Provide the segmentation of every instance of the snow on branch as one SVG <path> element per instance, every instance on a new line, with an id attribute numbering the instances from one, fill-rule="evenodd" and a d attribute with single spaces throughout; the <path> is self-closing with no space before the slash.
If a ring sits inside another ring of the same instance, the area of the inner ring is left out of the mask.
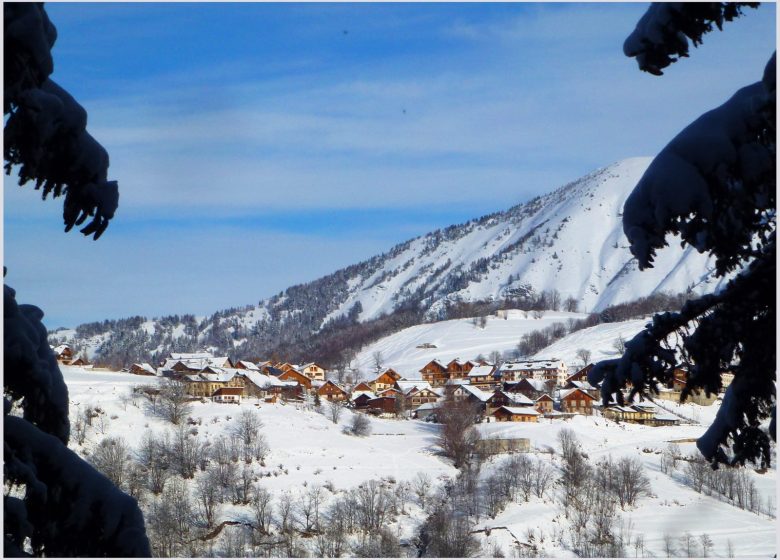
<path id="1" fill-rule="evenodd" d="M 625 41 L 623 49 L 626 56 L 636 57 L 640 69 L 655 75 L 663 75 L 662 69 L 668 66 L 682 57 L 688 57 L 688 38 L 697 46 L 702 43 L 702 36 L 713 30 L 713 23 L 720 31 L 724 21 L 731 21 L 742 14 L 742 7 L 756 8 L 759 4 L 754 2 L 666 2 L 653 3 L 639 21 L 635 29 Z"/>
<path id="2" fill-rule="evenodd" d="M 81 232 L 99 239 L 118 207 L 118 184 L 107 179 L 109 160 L 107 152 L 86 130 L 87 112 L 64 90 L 48 78 L 53 68 L 50 50 L 56 39 L 56 30 L 49 20 L 42 5 L 29 3 L 4 3 L 5 27 L 4 46 L 5 52 L 4 113 L 7 117 L 4 133 L 5 145 L 5 170 L 8 175 L 18 165 L 19 184 L 23 185 L 32 180 L 36 189 L 42 188 L 44 200 L 50 193 L 55 197 L 65 194 L 63 217 L 67 231 L 91 218 Z"/>
<path id="3" fill-rule="evenodd" d="M 4 500 L 6 551 L 24 552 L 27 537 L 34 553 L 49 556 L 151 556 L 141 512 L 135 500 L 120 491 L 105 477 L 66 446 L 69 436 L 68 391 L 46 336 L 46 330 L 41 321 L 43 314 L 36 306 L 17 304 L 14 290 L 4 285 L 4 480 L 7 486 L 23 488 L 23 498 L 6 496 Z M 16 405 L 22 409 L 22 418 L 13 411 Z"/>
<path id="4" fill-rule="evenodd" d="M 656 250 L 666 245 L 666 233 L 680 234 L 682 241 L 693 246 L 700 252 L 715 253 L 718 272 L 722 274 L 744 263 L 745 256 L 749 256 L 754 234 L 764 237 L 772 230 L 766 217 L 775 209 L 774 173 L 776 168 L 773 144 L 764 140 L 774 127 L 775 84 L 773 55 L 765 71 L 764 80 L 741 89 L 723 105 L 704 114 L 678 134 L 655 158 L 626 202 L 624 209 L 623 228 L 641 268 L 652 267 Z"/>

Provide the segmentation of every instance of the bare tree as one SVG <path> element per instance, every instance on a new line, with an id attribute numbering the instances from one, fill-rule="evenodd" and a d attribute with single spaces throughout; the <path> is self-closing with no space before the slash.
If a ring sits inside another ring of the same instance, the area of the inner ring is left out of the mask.
<path id="1" fill-rule="evenodd" d="M 428 498 L 431 492 L 431 477 L 426 473 L 422 472 L 418 472 L 416 476 L 411 483 L 412 490 L 417 497 L 419 505 L 423 509 L 425 509 Z"/>
<path id="2" fill-rule="evenodd" d="M 191 435 L 183 424 L 178 426 L 174 434 L 171 452 L 171 461 L 174 468 L 183 478 L 188 479 L 193 478 L 197 469 L 198 463 L 202 453 L 201 445 L 195 436 Z"/>
<path id="3" fill-rule="evenodd" d="M 187 392 L 185 384 L 181 381 L 170 379 L 166 379 L 161 383 L 160 394 L 160 403 L 163 415 L 168 420 L 172 423 L 178 425 L 187 417 L 191 410 L 190 397 Z"/>
<path id="4" fill-rule="evenodd" d="M 335 424 L 337 424 L 342 414 L 344 406 L 342 402 L 334 399 L 329 401 L 327 407 L 327 417 Z"/>
<path id="5" fill-rule="evenodd" d="M 485 329 L 486 328 L 487 320 L 487 316 L 480 316 L 478 320 L 478 325 L 481 329 Z"/>
<path id="6" fill-rule="evenodd" d="M 676 548 L 674 544 L 674 538 L 669 533 L 663 533 L 664 552 L 667 557 L 671 557 L 676 555 Z"/>
<path id="7" fill-rule="evenodd" d="M 622 509 L 626 506 L 634 506 L 636 502 L 640 497 L 649 495 L 651 490 L 649 478 L 644 474 L 644 469 L 640 460 L 636 457 L 622 457 L 617 463 L 615 468 L 614 485 L 614 490 Z"/>
<path id="8" fill-rule="evenodd" d="M 688 532 L 679 538 L 681 550 L 686 557 L 690 558 L 696 556 L 696 544 L 694 536 Z"/>
<path id="9" fill-rule="evenodd" d="M 613 342 L 613 348 L 616 352 L 618 354 L 622 356 L 625 352 L 626 346 L 626 341 L 622 336 L 618 336 Z"/>
<path id="10" fill-rule="evenodd" d="M 206 524 L 206 527 L 210 529 L 214 527 L 216 518 L 219 514 L 221 493 L 213 473 L 209 473 L 199 478 L 195 488 L 196 501 L 199 512 Z"/>
<path id="11" fill-rule="evenodd" d="M 117 438 L 109 437 L 103 439 L 98 445 L 95 450 L 89 457 L 89 462 L 105 475 L 120 489 L 124 489 L 129 463 L 129 449 L 123 438 L 119 437 Z"/>
<path id="12" fill-rule="evenodd" d="M 254 459 L 263 460 L 268 451 L 268 447 L 264 435 L 261 431 L 263 424 L 257 413 L 251 410 L 243 409 L 231 426 L 229 433 L 241 443 L 243 460 L 248 464 Z"/>
<path id="13" fill-rule="evenodd" d="M 438 409 L 437 417 L 442 425 L 439 437 L 439 444 L 444 454 L 452 459 L 456 467 L 460 467 L 467 463 L 476 447 L 479 437 L 474 425 L 478 417 L 476 407 L 467 400 L 456 400 L 449 395 Z"/>
<path id="14" fill-rule="evenodd" d="M 592 355 L 591 351 L 585 348 L 581 348 L 577 350 L 576 354 L 583 364 L 583 367 L 587 366 L 590 362 L 591 357 Z"/>
<path id="15" fill-rule="evenodd" d="M 251 509 L 253 514 L 255 530 L 263 535 L 268 534 L 273 520 L 272 507 L 271 505 L 272 497 L 269 491 L 263 486 L 256 484 L 252 489 L 250 501 Z"/>
<path id="16" fill-rule="evenodd" d="M 574 297 L 570 296 L 564 300 L 563 305 L 564 310 L 568 312 L 577 312 L 579 308 L 579 303 Z"/>
<path id="17" fill-rule="evenodd" d="M 501 365 L 502 359 L 502 353 L 497 350 L 493 350 L 490 354 L 489 358 L 493 365 L 497 367 Z"/>
<path id="18" fill-rule="evenodd" d="M 170 476 L 169 463 L 170 465 L 168 450 L 163 439 L 157 437 L 151 432 L 146 432 L 143 437 L 140 445 L 136 452 L 136 459 L 146 474 L 148 487 L 151 492 L 156 495 L 160 494 L 164 489 L 166 482 Z"/>
<path id="19" fill-rule="evenodd" d="M 704 533 L 699 536 L 699 540 L 701 547 L 702 557 L 708 557 L 710 552 L 713 547 L 713 541 L 707 533 Z"/>
<path id="20" fill-rule="evenodd" d="M 372 353 L 372 357 L 373 365 L 375 373 L 380 374 L 384 366 L 384 357 L 381 351 L 378 350 Z"/>

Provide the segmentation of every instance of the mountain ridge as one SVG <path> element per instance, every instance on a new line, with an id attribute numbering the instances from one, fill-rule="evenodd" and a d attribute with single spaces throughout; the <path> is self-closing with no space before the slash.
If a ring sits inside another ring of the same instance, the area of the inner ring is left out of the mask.
<path id="1" fill-rule="evenodd" d="M 152 359 L 173 349 L 184 351 L 205 347 L 230 355 L 264 356 L 269 350 L 307 344 L 315 334 L 378 321 L 398 313 L 411 314 L 406 320 L 433 321 L 448 318 L 453 307 L 464 304 L 536 301 L 546 292 L 559 300 L 546 302 L 553 308 L 567 298 L 578 303 L 581 310 L 597 311 L 614 304 L 661 292 L 710 291 L 718 285 L 710 283 L 708 259 L 689 248 L 669 247 L 658 255 L 656 268 L 640 273 L 624 239 L 620 217 L 625 200 L 647 167 L 652 158 L 630 158 L 596 170 L 557 189 L 510 208 L 428 233 L 395 245 L 385 252 L 308 283 L 295 285 L 254 305 L 219 311 L 207 317 L 173 316 L 147 321 L 144 317 L 90 324 L 52 334 L 52 341 L 73 343 L 83 348 L 91 359 L 127 363 L 145 358 Z"/>

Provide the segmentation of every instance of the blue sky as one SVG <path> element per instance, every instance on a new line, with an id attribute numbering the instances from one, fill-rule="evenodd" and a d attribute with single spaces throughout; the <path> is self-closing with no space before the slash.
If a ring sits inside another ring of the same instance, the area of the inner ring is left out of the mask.
<path id="1" fill-rule="evenodd" d="M 182 4 L 55 3 L 45 6 L 58 31 L 53 79 L 70 91 L 89 113 L 89 131 L 110 151 L 110 176 L 120 183 L 120 209 L 105 235 L 96 243 L 75 233 L 62 234 L 60 200 L 39 202 L 39 193 L 4 179 L 4 263 L 19 300 L 42 306 L 49 328 L 129 315 L 204 314 L 226 307 L 248 304 L 386 250 L 399 241 L 519 203 L 624 157 L 654 154 L 693 118 L 726 100 L 736 89 L 758 79 L 775 45 L 775 5 L 767 4 L 705 37 L 704 44 L 658 78 L 639 72 L 634 61 L 622 55 L 622 46 L 647 4 Z"/>

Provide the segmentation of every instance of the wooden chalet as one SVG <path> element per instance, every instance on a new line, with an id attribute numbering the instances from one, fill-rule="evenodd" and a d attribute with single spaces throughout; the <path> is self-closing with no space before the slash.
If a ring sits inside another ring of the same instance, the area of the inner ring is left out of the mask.
<path id="1" fill-rule="evenodd" d="M 572 381 L 581 381 L 588 382 L 588 375 L 595 365 L 592 363 L 590 363 L 584 367 L 573 374 L 567 377 L 564 381 L 564 386 Z"/>
<path id="2" fill-rule="evenodd" d="M 467 375 L 470 384 L 484 390 L 490 391 L 496 389 L 500 384 L 499 378 L 495 375 L 496 371 L 496 367 L 489 365 L 479 365 L 472 368 Z"/>
<path id="3" fill-rule="evenodd" d="M 490 396 L 485 402 L 485 414 L 490 415 L 498 409 L 502 407 L 533 407 L 534 402 L 521 394 L 513 394 L 497 389 Z"/>
<path id="4" fill-rule="evenodd" d="M 532 407 L 512 407 L 502 406 L 492 414 L 493 418 L 498 422 L 537 422 L 540 413 Z"/>
<path id="5" fill-rule="evenodd" d="M 349 401 L 349 393 L 330 380 L 326 380 L 316 391 L 317 395 L 322 399 L 340 401 Z"/>
<path id="6" fill-rule="evenodd" d="M 568 370 L 564 362 L 556 359 L 549 360 L 529 360 L 514 362 L 507 362 L 501 366 L 500 371 L 503 380 L 509 382 L 515 382 L 525 378 L 529 378 L 553 383 L 555 385 L 562 385 L 567 376 Z"/>
<path id="7" fill-rule="evenodd" d="M 377 392 L 376 395 L 378 397 L 386 397 L 401 398 L 405 398 L 405 395 L 399 390 L 393 387 L 391 387 L 384 390 Z"/>
<path id="8" fill-rule="evenodd" d="M 554 401 L 548 394 L 544 394 L 536 399 L 535 403 L 535 407 L 540 413 L 544 414 L 548 414 L 554 412 Z"/>
<path id="9" fill-rule="evenodd" d="M 71 360 L 69 364 L 66 365 L 77 366 L 87 366 L 91 365 L 89 361 L 82 357 L 78 357 L 77 359 Z"/>
<path id="10" fill-rule="evenodd" d="M 325 369 L 316 363 L 312 362 L 301 367 L 299 371 L 312 380 L 325 381 Z"/>
<path id="11" fill-rule="evenodd" d="M 296 370 L 291 368 L 285 371 L 277 377 L 281 381 L 294 381 L 298 383 L 302 388 L 308 391 L 312 389 L 312 380 L 307 376 Z"/>
<path id="12" fill-rule="evenodd" d="M 416 408 L 423 404 L 430 403 L 435 403 L 442 397 L 431 388 L 425 388 L 419 389 L 413 388 L 407 395 L 407 401 L 412 408 Z"/>
<path id="13" fill-rule="evenodd" d="M 214 392 L 212 399 L 214 402 L 240 404 L 242 396 L 243 388 L 239 387 L 221 387 Z"/>
<path id="14" fill-rule="evenodd" d="M 226 387 L 239 387 L 243 391 L 246 385 L 245 377 L 236 375 L 236 370 L 229 371 L 218 368 L 211 367 L 207 367 L 195 374 L 182 375 L 181 379 L 184 383 L 188 394 L 195 397 L 211 397 L 218 389 Z"/>
<path id="15" fill-rule="evenodd" d="M 654 414 L 652 410 L 645 409 L 635 406 L 625 406 L 613 405 L 604 408 L 602 411 L 602 417 L 617 421 L 621 421 L 631 423 L 643 424 L 653 420 Z"/>
<path id="16" fill-rule="evenodd" d="M 576 388 L 562 391 L 560 398 L 560 407 L 562 412 L 587 415 L 592 415 L 593 411 L 593 403 L 595 398 L 581 389 Z"/>
<path id="17" fill-rule="evenodd" d="M 353 387 L 352 390 L 353 393 L 360 392 L 368 392 L 372 391 L 372 389 L 370 385 L 366 382 L 360 382 L 360 383 Z"/>
<path id="18" fill-rule="evenodd" d="M 421 369 L 420 372 L 422 379 L 428 382 L 433 387 L 439 387 L 445 385 L 449 377 L 446 366 L 442 365 L 438 360 L 432 360 Z"/>
<path id="19" fill-rule="evenodd" d="M 396 398 L 389 396 L 378 397 L 371 399 L 367 402 L 367 409 L 375 413 L 386 415 L 392 414 L 392 415 L 396 414 Z"/>
<path id="20" fill-rule="evenodd" d="M 71 348 L 67 345 L 63 344 L 56 347 L 52 348 L 52 350 L 58 362 L 62 363 L 64 365 L 69 365 L 73 359 L 73 352 Z"/>
<path id="21" fill-rule="evenodd" d="M 369 383 L 373 392 L 377 393 L 393 387 L 398 380 L 402 378 L 401 375 L 396 372 L 391 368 L 385 371 L 375 379 Z"/>
<path id="22" fill-rule="evenodd" d="M 156 375 L 156 371 L 152 365 L 148 363 L 133 363 L 129 369 L 129 372 L 136 375 L 149 375 L 153 376 Z"/>
<path id="23" fill-rule="evenodd" d="M 255 363 L 248 361 L 242 360 L 238 360 L 235 364 L 235 369 L 241 369 L 253 371 L 260 371 L 260 368 Z"/>
<path id="24" fill-rule="evenodd" d="M 370 392 L 361 392 L 360 394 L 352 399 L 353 407 L 358 410 L 365 409 L 369 407 L 368 402 L 376 398 L 376 395 Z"/>
<path id="25" fill-rule="evenodd" d="M 544 381 L 524 378 L 516 382 L 510 383 L 504 383 L 504 391 L 511 393 L 519 393 L 532 400 L 535 400 L 544 394 L 547 394 L 552 388 L 551 384 L 545 383 Z"/>

